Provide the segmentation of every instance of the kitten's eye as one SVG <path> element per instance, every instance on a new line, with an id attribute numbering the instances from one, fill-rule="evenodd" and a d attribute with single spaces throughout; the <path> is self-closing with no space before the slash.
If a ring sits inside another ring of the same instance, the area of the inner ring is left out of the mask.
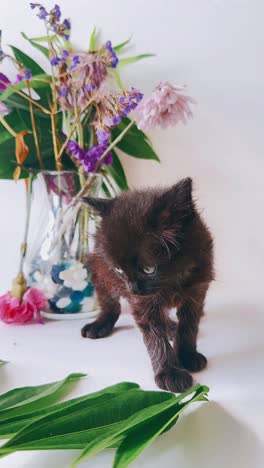
<path id="1" fill-rule="evenodd" d="M 142 268 L 144 269 L 143 270 L 145 274 L 149 275 L 153 275 L 155 274 L 157 269 L 156 266 L 146 266 Z"/>
<path id="2" fill-rule="evenodd" d="M 121 268 L 115 267 L 114 270 L 119 274 L 123 274 L 123 270 Z"/>

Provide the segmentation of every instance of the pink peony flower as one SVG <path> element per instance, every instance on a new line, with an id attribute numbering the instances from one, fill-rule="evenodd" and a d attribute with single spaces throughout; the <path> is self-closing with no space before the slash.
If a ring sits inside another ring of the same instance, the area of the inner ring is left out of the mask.
<path id="1" fill-rule="evenodd" d="M 196 103 L 192 98 L 184 94 L 186 87 L 173 85 L 168 82 L 162 82 L 157 86 L 149 97 L 144 98 L 138 106 L 135 112 L 138 128 L 144 131 L 148 131 L 157 126 L 164 128 L 175 125 L 181 121 L 186 124 L 188 119 L 193 116 L 190 105 Z"/>
<path id="2" fill-rule="evenodd" d="M 9 292 L 5 294 L 0 297 L 0 319 L 7 323 L 26 323 L 32 321 L 36 317 L 40 322 L 40 309 L 46 305 L 46 299 L 43 293 L 37 289 L 33 288 L 29 288 L 25 293 L 21 302 L 17 297 L 12 297 Z"/>

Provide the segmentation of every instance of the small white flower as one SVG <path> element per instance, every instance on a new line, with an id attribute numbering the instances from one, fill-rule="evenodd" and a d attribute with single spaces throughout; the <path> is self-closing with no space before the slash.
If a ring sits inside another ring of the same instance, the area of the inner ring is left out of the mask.
<path id="1" fill-rule="evenodd" d="M 59 277 L 63 281 L 65 286 L 73 289 L 74 290 L 81 291 L 85 289 L 87 285 L 87 271 L 83 264 L 80 262 L 75 261 L 71 264 L 69 268 L 60 272 Z"/>
<path id="2" fill-rule="evenodd" d="M 71 304 L 71 302 L 70 298 L 64 297 L 60 299 L 59 299 L 56 304 L 56 305 L 58 308 L 62 308 L 62 309 L 66 307 Z"/>
<path id="3" fill-rule="evenodd" d="M 36 271 L 33 276 L 34 280 L 34 282 L 31 287 L 35 287 L 41 290 L 44 294 L 47 299 L 51 299 L 55 295 L 58 288 L 58 285 L 54 283 L 51 277 L 47 274 L 43 274 L 38 271 Z"/>

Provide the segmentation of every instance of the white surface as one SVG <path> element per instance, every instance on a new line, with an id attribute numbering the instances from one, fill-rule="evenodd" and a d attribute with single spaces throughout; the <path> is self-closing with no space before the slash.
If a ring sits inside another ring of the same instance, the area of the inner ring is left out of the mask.
<path id="1" fill-rule="evenodd" d="M 151 136 L 163 164 L 123 157 L 131 185 L 135 186 L 172 183 L 180 177 L 191 175 L 195 179 L 196 195 L 215 236 L 217 281 L 210 294 L 199 346 L 209 357 L 209 367 L 198 379 L 211 387 L 211 402 L 183 417 L 174 429 L 160 438 L 134 465 L 140 467 L 223 468 L 260 468 L 264 466 L 263 453 L 263 378 L 264 341 L 263 336 L 263 269 L 264 257 L 263 234 L 264 230 L 263 195 L 264 147 L 263 138 L 264 78 L 263 54 L 264 34 L 263 24 L 264 2 L 259 0 L 174 0 L 160 1 L 120 0 L 88 2 L 84 0 L 62 0 L 61 5 L 66 16 L 72 17 L 75 43 L 86 45 L 94 23 L 103 29 L 103 39 L 120 42 L 133 33 L 133 40 L 137 47 L 129 53 L 155 52 L 158 56 L 127 68 L 124 81 L 148 92 L 161 80 L 188 84 L 191 95 L 197 100 L 194 119 L 187 127 L 179 126 L 166 132 L 155 131 Z M 0 370 L 2 391 L 14 386 L 45 382 L 59 378 L 71 371 L 87 371 L 89 378 L 79 386 L 77 392 L 88 391 L 122 380 L 135 380 L 150 389 L 154 385 L 148 358 L 139 334 L 133 328 L 125 328 L 106 340 L 94 342 L 80 339 L 79 324 L 75 323 L 49 323 L 44 326 L 12 327 L 4 326 L 0 329 L 1 355 L 12 363 Z M 0 235 L 0 292 L 7 290 L 15 274 L 24 217 L 23 184 L 0 181 L 1 230 Z M 4 32 L 3 42 L 15 44 L 34 54 L 33 49 L 18 36 L 21 30 L 32 36 L 40 35 L 40 24 L 29 9 L 27 1 L 13 0 L 11 8 L 7 1 L 1 7 L 1 27 Z M 3 467 L 65 468 L 74 454 L 17 454 L 0 461 Z M 85 464 L 91 467 L 110 467 L 110 457 L 107 452 Z"/>
<path id="2" fill-rule="evenodd" d="M 163 466 L 167 468 L 179 467 L 184 468 L 263 468 L 264 458 L 263 412 L 264 404 L 263 387 L 264 383 L 263 364 L 263 312 L 255 306 L 216 305 L 212 303 L 208 315 L 203 320 L 198 348 L 209 357 L 209 368 L 197 376 L 196 380 L 210 387 L 210 403 L 194 404 L 170 432 L 162 436 L 134 463 L 134 467 L 159 468 Z M 123 315 L 113 336 L 99 340 L 82 339 L 79 331 L 84 322 L 49 322 L 44 325 L 14 326 L 0 325 L 1 345 L 1 357 L 11 362 L 0 369 L 1 379 L 1 391 L 20 385 L 38 384 L 59 379 L 71 372 L 83 372 L 88 374 L 87 379 L 81 381 L 73 392 L 75 396 L 98 389 L 119 381 L 136 381 L 146 389 L 154 389 L 153 375 L 148 357 L 139 332 L 134 327 L 130 317 Z M 20 468 L 66 468 L 78 453 L 77 451 L 61 452 L 36 452 L 15 454 L 1 460 L 1 468 L 15 467 Z M 106 451 L 81 465 L 92 468 L 110 468 L 113 456 L 113 451 Z"/>

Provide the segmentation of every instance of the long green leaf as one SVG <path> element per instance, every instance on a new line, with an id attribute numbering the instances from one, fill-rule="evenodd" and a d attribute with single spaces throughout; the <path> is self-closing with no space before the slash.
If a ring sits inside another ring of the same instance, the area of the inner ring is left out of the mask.
<path id="1" fill-rule="evenodd" d="M 56 419 L 52 414 L 45 417 L 34 422 L 21 431 L 0 449 L 0 454 L 20 450 L 41 449 L 82 448 L 89 443 L 100 438 L 104 439 L 107 431 L 111 428 L 111 432 L 125 420 L 142 409 L 170 399 L 175 395 L 165 392 L 146 392 L 137 388 L 133 388 L 125 392 L 114 394 L 104 393 L 95 400 L 80 403 L 56 413 Z"/>
<path id="2" fill-rule="evenodd" d="M 148 58 L 155 56 L 155 54 L 142 54 L 134 56 L 123 58 L 119 60 L 118 65 L 120 67 L 126 66 L 130 64 L 132 64 L 138 62 L 138 61 L 143 59 Z"/>
<path id="3" fill-rule="evenodd" d="M 46 42 L 46 43 L 50 41 L 53 41 L 56 37 L 55 33 L 54 35 L 47 36 L 46 34 L 46 36 L 34 37 L 29 39 L 28 37 L 25 37 L 26 36 L 25 33 L 21 33 L 23 37 L 24 37 L 27 39 L 32 40 L 38 42 Z"/>
<path id="4" fill-rule="evenodd" d="M 141 131 L 134 125 L 129 130 L 125 135 L 121 141 L 116 146 L 128 155 L 141 159 L 152 159 L 158 161 L 160 160 L 151 145 L 146 135 Z M 126 128 L 130 120 L 126 118 L 127 119 L 123 119 L 119 125 L 113 129 L 112 133 L 114 139 Z"/>
<path id="5" fill-rule="evenodd" d="M 122 165 L 120 160 L 118 156 L 114 150 L 112 150 L 113 160 L 113 164 L 110 166 L 105 166 L 106 169 L 121 190 L 122 191 L 128 189 L 128 185 L 125 173 Z"/>
<path id="6" fill-rule="evenodd" d="M 20 62 L 27 68 L 31 70 L 32 74 L 32 76 L 45 74 L 45 70 L 41 67 L 30 57 L 19 49 L 13 46 L 11 46 L 11 47 L 16 59 Z M 51 101 L 52 99 L 51 90 L 49 84 L 48 87 L 43 89 L 43 90 L 39 88 L 38 93 L 41 99 L 41 103 L 45 106 L 47 107 Z"/>
<path id="7" fill-rule="evenodd" d="M 62 414 L 61 411 L 68 407 L 73 406 L 85 401 L 93 399 L 96 401 L 96 399 L 103 394 L 109 393 L 112 394 L 118 393 L 125 392 L 132 389 L 138 388 L 137 384 L 127 382 L 123 382 L 125 383 L 116 384 L 99 391 L 60 403 L 39 410 L 32 411 L 28 414 L 24 415 L 20 415 L 9 418 L 5 421 L 0 421 L 0 439 L 9 438 L 16 433 L 24 428 L 28 425 L 37 420 L 53 413 L 57 413 Z"/>
<path id="8" fill-rule="evenodd" d="M 96 27 L 94 27 L 91 34 L 89 45 L 89 49 L 90 51 L 94 51 L 96 49 L 97 35 Z"/>
<path id="9" fill-rule="evenodd" d="M 44 164 L 45 170 L 56 170 L 52 137 L 51 123 L 50 119 L 47 119 L 44 114 L 36 112 L 35 117 L 36 122 L 40 148 L 41 153 Z M 15 149 L 15 139 L 0 122 L 0 179 L 13 179 L 13 172 L 16 166 Z M 29 112 L 22 109 L 15 110 L 5 117 L 8 124 L 18 133 L 23 130 L 27 130 L 31 131 L 31 124 Z M 29 148 L 29 154 L 24 164 L 25 168 L 31 168 L 37 171 L 40 169 L 38 160 L 36 156 L 36 152 L 33 134 L 29 134 L 25 136 L 25 141 Z M 64 152 L 62 161 L 65 169 L 72 170 L 76 170 L 68 155 Z M 57 115 L 57 128 L 60 133 L 62 130 L 62 114 L 60 111 Z M 23 178 L 28 176 L 28 172 L 22 171 L 21 177 Z"/>
<path id="10" fill-rule="evenodd" d="M 42 53 L 45 57 L 49 59 L 49 50 L 48 48 L 41 45 L 34 41 L 39 40 L 44 38 L 28 38 L 26 34 L 23 32 L 21 32 L 22 37 L 28 41 L 34 47 Z"/>
<path id="11" fill-rule="evenodd" d="M 145 421 L 138 427 L 132 429 L 118 447 L 117 450 L 114 461 L 113 468 L 125 468 L 147 447 L 161 434 L 173 426 L 176 422 L 181 412 L 189 405 L 194 402 L 203 400 L 209 389 L 206 387 L 197 386 L 185 394 L 185 397 L 181 398 L 182 399 L 187 397 L 194 392 L 194 395 L 190 398 L 185 403 L 181 404 L 178 399 L 170 407 L 165 409 L 162 414 L 158 414 L 152 419 L 151 424 Z"/>
<path id="12" fill-rule="evenodd" d="M 37 90 L 38 94 L 40 89 L 41 88 L 48 89 L 51 77 L 45 74 L 40 74 L 42 75 L 36 75 L 30 79 L 30 84 L 32 88 Z M 10 96 L 16 92 L 16 90 L 20 90 L 26 88 L 26 82 L 27 81 L 23 80 L 22 81 L 14 85 L 10 86 L 8 86 L 6 90 L 2 93 L 0 95 L 0 101 L 6 101 Z"/>
<path id="13" fill-rule="evenodd" d="M 132 37 L 131 35 L 128 39 L 117 45 L 112 48 L 117 52 L 119 52 L 131 41 Z"/>
<path id="14" fill-rule="evenodd" d="M 0 395 L 0 421 L 7 420 L 12 417 L 24 415 L 30 413 L 34 410 L 38 410 L 51 404 L 63 395 L 68 384 L 80 379 L 82 377 L 86 374 L 71 374 L 61 381 L 37 386 L 17 388 L 4 394 Z"/>

